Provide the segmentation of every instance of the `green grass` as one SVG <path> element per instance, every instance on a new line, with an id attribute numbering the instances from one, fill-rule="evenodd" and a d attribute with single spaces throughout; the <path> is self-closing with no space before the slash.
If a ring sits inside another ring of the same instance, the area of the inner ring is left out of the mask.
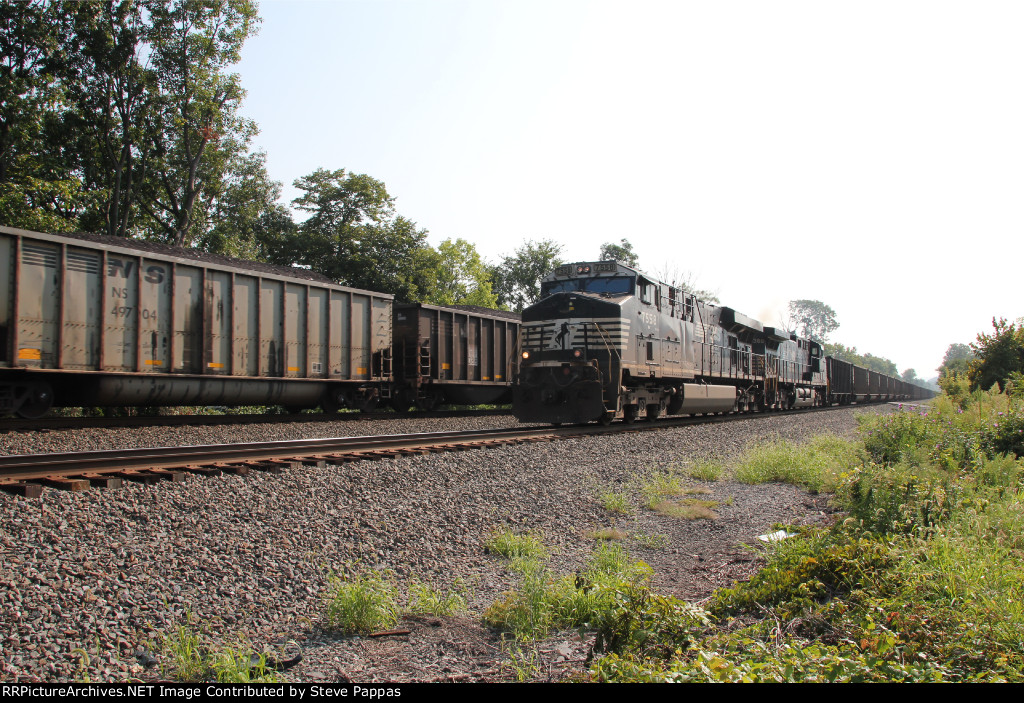
<path id="1" fill-rule="evenodd" d="M 709 460 L 703 460 L 691 465 L 685 465 L 681 470 L 683 474 L 692 479 L 707 481 L 718 481 L 726 469 L 721 463 Z"/>
<path id="2" fill-rule="evenodd" d="M 529 534 L 517 534 L 507 530 L 498 530 L 491 533 L 485 542 L 485 548 L 488 552 L 497 554 L 510 559 L 521 558 L 539 558 L 545 556 L 546 550 L 539 535 Z"/>
<path id="3" fill-rule="evenodd" d="M 595 530 L 595 531 L 590 534 L 593 539 L 605 541 L 621 541 L 627 537 L 627 532 L 619 528 L 609 527 Z"/>
<path id="4" fill-rule="evenodd" d="M 754 484 L 773 482 L 789 483 L 803 487 L 813 493 L 834 490 L 846 470 L 852 465 L 859 463 L 858 448 L 855 443 L 829 435 L 822 435 L 803 445 L 796 445 L 781 439 L 748 449 L 740 458 L 734 472 L 737 481 Z"/>
<path id="5" fill-rule="evenodd" d="M 599 500 L 603 508 L 609 512 L 620 515 L 628 515 L 631 511 L 631 506 L 628 493 L 622 492 L 617 492 L 609 491 L 601 494 Z"/>
<path id="6" fill-rule="evenodd" d="M 454 591 L 445 592 L 418 581 L 414 581 L 409 585 L 408 610 L 412 614 L 424 615 L 451 616 L 466 610 L 467 600 L 465 590 L 458 582 Z"/>
<path id="7" fill-rule="evenodd" d="M 275 683 L 280 680 L 276 672 L 267 666 L 267 657 L 263 654 L 256 655 L 252 647 L 244 638 L 238 640 L 237 644 L 213 648 L 208 637 L 195 630 L 191 616 L 184 624 L 178 625 L 164 639 L 158 648 L 162 653 L 161 674 L 180 682 L 199 682 L 213 679 L 220 683 Z"/>
<path id="8" fill-rule="evenodd" d="M 397 589 L 380 573 L 372 571 L 344 578 L 333 575 L 329 577 L 324 620 L 327 629 L 343 634 L 367 633 L 392 627 L 397 622 L 400 612 Z"/>

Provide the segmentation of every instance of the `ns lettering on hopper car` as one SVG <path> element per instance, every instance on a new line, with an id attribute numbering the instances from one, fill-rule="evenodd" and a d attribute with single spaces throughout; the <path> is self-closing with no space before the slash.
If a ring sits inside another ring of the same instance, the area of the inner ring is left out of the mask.
<path id="1" fill-rule="evenodd" d="M 96 235 L 57 235 L 0 227 L 0 413 L 39 417 L 55 406 L 281 405 L 291 409 L 320 407 L 329 412 L 345 407 L 369 409 L 384 401 L 404 410 L 413 404 L 430 409 L 441 403 L 508 402 L 517 361 L 518 315 L 479 308 L 396 304 L 392 295 L 345 287 L 304 269 L 273 266 L 157 244 Z"/>

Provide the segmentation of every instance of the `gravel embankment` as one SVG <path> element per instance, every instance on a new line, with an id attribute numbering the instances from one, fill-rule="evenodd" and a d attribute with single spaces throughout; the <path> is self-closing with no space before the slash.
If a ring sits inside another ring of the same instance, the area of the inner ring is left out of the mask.
<path id="1" fill-rule="evenodd" d="M 622 544 L 654 567 L 656 588 L 694 601 L 755 569 L 756 557 L 742 545 L 777 524 L 824 521 L 826 501 L 785 485 L 748 486 L 724 480 L 707 485 L 720 504 L 718 520 L 681 521 L 638 510 L 617 522 L 594 500 L 600 489 L 624 490 L 637 473 L 698 458 L 728 459 L 750 443 L 781 436 L 797 441 L 824 432 L 850 434 L 857 410 L 844 409 L 799 416 L 764 416 L 731 423 L 350 464 L 281 474 L 190 478 L 185 482 L 70 493 L 50 489 L 34 501 L 0 493 L 0 681 L 18 678 L 116 680 L 145 675 L 135 656 L 139 648 L 157 650 L 156 643 L 189 616 L 223 645 L 234 645 L 242 635 L 257 649 L 287 640 L 305 641 L 304 662 L 285 675 L 291 679 L 428 680 L 437 676 L 467 676 L 499 658 L 489 645 L 452 650 L 432 641 L 429 653 L 413 641 L 385 655 L 360 638 L 338 639 L 318 632 L 328 574 L 363 566 L 390 569 L 401 586 L 414 579 L 444 587 L 459 580 L 468 586 L 471 611 L 479 613 L 516 582 L 500 558 L 484 553 L 483 543 L 494 528 L 541 532 L 554 553 L 551 566 L 564 573 L 580 565 L 593 547 L 592 531 L 614 524 L 632 534 L 666 535 L 667 546 L 649 548 L 632 539 Z M 0 436 L 4 454 L 178 443 L 192 444 L 330 435 L 338 430 L 319 425 L 111 430 Z M 492 426 L 494 418 L 403 422 L 363 427 L 345 422 L 345 434 L 372 434 Z M 89 665 L 82 669 L 77 648 L 89 651 Z"/>

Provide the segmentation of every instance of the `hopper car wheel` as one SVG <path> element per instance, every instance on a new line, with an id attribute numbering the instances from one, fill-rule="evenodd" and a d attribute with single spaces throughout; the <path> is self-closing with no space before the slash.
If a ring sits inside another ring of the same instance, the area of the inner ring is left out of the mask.
<path id="1" fill-rule="evenodd" d="M 436 410 L 443 402 L 443 394 L 439 392 L 425 394 L 421 399 L 417 400 L 417 405 L 423 410 L 429 412 Z"/>
<path id="2" fill-rule="evenodd" d="M 634 405 L 626 405 L 623 409 L 623 423 L 628 424 L 633 424 L 636 420 L 638 416 L 638 406 Z"/>
<path id="3" fill-rule="evenodd" d="M 321 402 L 321 407 L 325 414 L 335 414 L 342 408 L 348 406 L 349 401 L 347 392 L 341 388 L 330 388 L 325 392 Z"/>
<path id="4" fill-rule="evenodd" d="M 25 399 L 16 411 L 18 416 L 27 419 L 38 419 L 47 413 L 51 407 L 53 402 L 53 393 L 51 387 L 46 383 L 36 383 L 29 386 L 25 395 Z"/>
<path id="5" fill-rule="evenodd" d="M 359 406 L 359 410 L 363 412 L 373 412 L 378 406 L 379 400 L 379 396 L 374 393 L 367 396 L 360 401 Z"/>
<path id="6" fill-rule="evenodd" d="M 404 386 L 393 391 L 389 403 L 392 409 L 396 412 L 407 412 L 413 403 L 412 391 L 409 387 Z"/>

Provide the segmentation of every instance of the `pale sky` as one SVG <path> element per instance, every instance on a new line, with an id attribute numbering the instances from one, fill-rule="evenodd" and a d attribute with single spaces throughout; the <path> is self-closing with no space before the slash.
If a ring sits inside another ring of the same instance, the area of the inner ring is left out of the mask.
<path id="1" fill-rule="evenodd" d="M 716 290 L 723 304 L 772 325 L 791 299 L 819 299 L 835 308 L 841 327 L 829 338 L 932 378 L 950 342 L 969 343 L 997 317 L 1024 317 L 1018 278 L 1024 275 L 1024 2 L 856 2 L 513 0 L 261 0 L 261 33 L 246 44 L 238 70 L 249 93 L 241 111 L 261 126 L 254 145 L 267 153 L 270 176 L 284 183 L 287 202 L 299 193 L 290 183 L 320 167 L 365 173 L 385 182 L 399 212 L 430 232 L 431 243 L 462 236 L 494 263 L 527 240 L 554 239 L 568 261 L 595 260 L 601 244 L 627 238 L 639 254 L 641 268 L 656 274 L 667 265 L 694 274 L 700 287 Z"/>

